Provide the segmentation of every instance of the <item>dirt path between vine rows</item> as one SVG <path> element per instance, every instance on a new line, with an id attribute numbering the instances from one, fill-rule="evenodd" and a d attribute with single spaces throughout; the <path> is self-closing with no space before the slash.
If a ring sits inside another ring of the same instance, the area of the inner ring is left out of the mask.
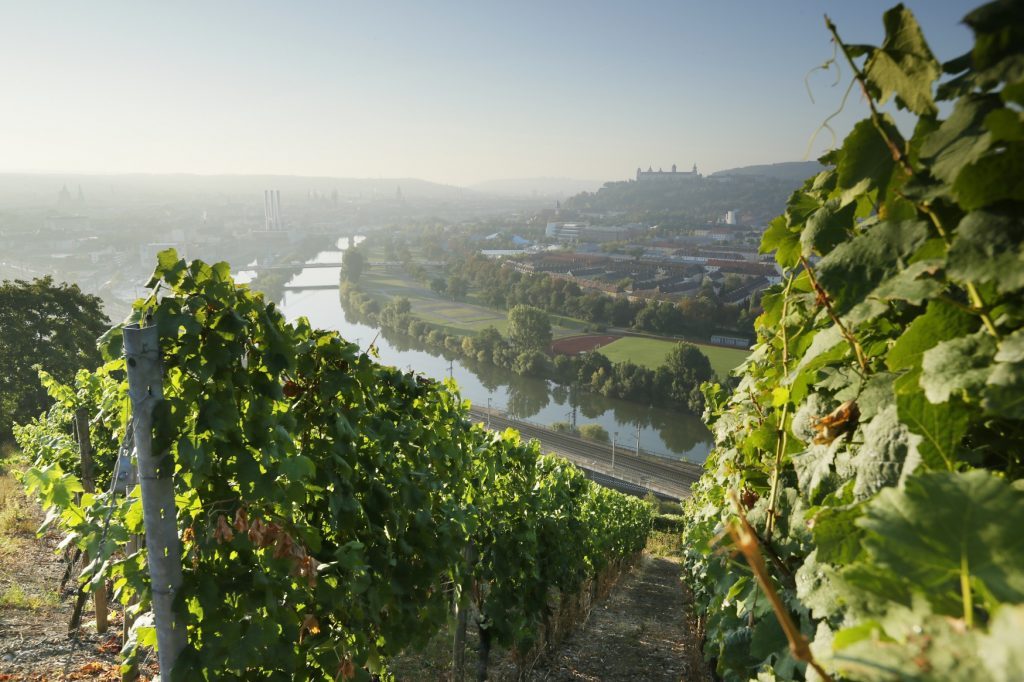
<path id="1" fill-rule="evenodd" d="M 121 611 L 112 604 L 109 615 L 110 630 L 104 635 L 96 634 L 94 613 L 90 599 L 82 613 L 82 626 L 75 637 L 69 637 L 68 628 L 75 600 L 74 579 L 61 590 L 61 580 L 67 566 L 55 550 L 62 538 L 52 530 L 39 539 L 35 531 L 43 521 L 44 515 L 38 504 L 23 493 L 21 485 L 4 466 L 0 458 L 0 682 L 62 682 L 74 680 L 120 681 L 118 657 L 121 647 Z M 153 672 L 154 663 L 147 658 L 143 671 Z M 83 566 L 79 562 L 73 575 Z"/>
<path id="2" fill-rule="evenodd" d="M 111 610 L 111 630 L 105 635 L 95 634 L 91 604 L 83 612 L 83 626 L 77 637 L 69 638 L 66 631 L 73 604 L 72 589 L 58 590 L 65 566 L 54 550 L 60 539 L 54 532 L 37 539 L 34 531 L 44 518 L 38 505 L 26 498 L 9 474 L 0 470 L 0 682 L 61 682 L 75 680 L 115 681 L 120 679 L 118 667 L 120 612 L 116 607 Z M 594 604 L 588 621 L 521 678 L 511 661 L 495 656 L 491 679 L 497 682 L 520 679 L 542 682 L 608 682 L 640 680 L 647 682 L 707 682 L 687 593 L 679 580 L 679 559 L 644 554 L 640 562 L 621 577 L 606 598 Z M 415 656 L 418 664 L 398 676 L 401 681 L 450 680 L 450 639 L 442 632 L 435 652 Z M 143 681 L 154 673 L 155 661 L 148 656 L 143 664 Z M 466 680 L 473 664 L 469 659 Z"/>
<path id="3" fill-rule="evenodd" d="M 641 563 L 621 580 L 605 600 L 595 605 L 585 626 L 575 632 L 543 663 L 531 672 L 529 679 L 539 682 L 612 682 L 622 680 L 643 680 L 647 682 L 703 682 L 707 679 L 694 629 L 688 596 L 679 580 L 680 568 L 678 558 L 655 557 L 645 553 Z"/>

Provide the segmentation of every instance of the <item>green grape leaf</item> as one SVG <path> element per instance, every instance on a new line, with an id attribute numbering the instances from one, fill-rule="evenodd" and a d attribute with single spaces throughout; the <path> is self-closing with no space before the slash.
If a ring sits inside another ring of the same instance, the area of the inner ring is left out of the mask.
<path id="1" fill-rule="evenodd" d="M 930 50 L 917 22 L 912 13 L 901 4 L 885 12 L 883 19 L 887 35 L 881 47 L 872 51 L 864 67 L 865 74 L 869 83 L 879 90 L 879 102 L 884 102 L 891 96 L 895 96 L 897 103 L 919 115 L 933 115 L 937 110 L 930 90 L 941 73 L 941 66 Z"/>
<path id="2" fill-rule="evenodd" d="M 820 285 L 831 295 L 836 314 L 844 314 L 864 299 L 885 279 L 892 276 L 905 267 L 908 259 L 928 237 L 928 225 L 922 221 L 894 222 L 883 221 L 859 235 L 835 248 L 819 262 L 816 269 Z"/>
<path id="3" fill-rule="evenodd" d="M 798 264 L 801 251 L 800 234 L 788 227 L 785 217 L 780 216 L 772 221 L 762 237 L 759 249 L 759 253 L 765 254 L 775 252 L 776 261 L 784 268 L 792 268 Z"/>
<path id="4" fill-rule="evenodd" d="M 862 614 L 879 615 L 890 613 L 896 605 L 909 606 L 913 601 L 913 594 L 907 582 L 897 573 L 871 559 L 867 554 L 864 542 L 867 532 L 864 528 L 859 528 L 858 538 L 861 551 L 856 560 L 840 567 L 840 577 L 850 589 L 846 597 L 848 601 L 857 603 L 856 610 Z M 861 526 L 863 515 L 857 519 L 857 525 Z"/>
<path id="5" fill-rule="evenodd" d="M 792 456 L 791 460 L 797 475 L 798 488 L 803 496 L 812 504 L 816 502 L 821 495 L 831 492 L 837 482 L 832 465 L 837 450 L 845 445 L 842 439 L 837 439 L 829 444 L 812 444 L 805 452 Z"/>
<path id="6" fill-rule="evenodd" d="M 856 400 L 862 422 L 868 421 L 892 403 L 895 398 L 894 389 L 894 375 L 887 372 L 879 372 L 872 375 L 863 386 Z"/>
<path id="7" fill-rule="evenodd" d="M 895 165 L 892 155 L 880 133 L 868 119 L 856 124 L 843 143 L 836 170 L 838 186 L 843 189 L 864 187 L 863 180 L 869 179 L 871 188 L 883 188 L 887 187 Z M 898 132 L 887 118 L 883 123 L 887 132 L 898 137 Z"/>
<path id="8" fill-rule="evenodd" d="M 1015 363 L 1024 362 L 1024 329 L 1018 329 L 1009 335 L 1001 339 L 998 344 L 998 350 L 994 359 L 998 362 Z"/>
<path id="9" fill-rule="evenodd" d="M 851 203 L 840 208 L 838 200 L 831 200 L 810 215 L 800 236 L 803 256 L 808 257 L 814 254 L 825 255 L 848 236 L 848 230 L 853 226 L 856 204 Z"/>
<path id="10" fill-rule="evenodd" d="M 1019 214 L 993 211 L 975 211 L 965 216 L 958 226 L 948 256 L 947 274 L 953 279 L 961 282 L 994 283 L 999 292 L 1014 292 L 1024 288 L 1024 221 Z"/>
<path id="11" fill-rule="evenodd" d="M 798 372 L 808 367 L 814 366 L 816 360 L 823 356 L 840 344 L 844 342 L 842 332 L 838 326 L 833 325 L 825 329 L 818 331 L 813 338 L 812 342 L 804 353 L 796 368 Z"/>
<path id="12" fill-rule="evenodd" d="M 979 160 L 991 146 L 991 136 L 984 127 L 985 117 L 1001 104 L 996 96 L 972 95 L 958 100 L 950 116 L 935 130 L 926 135 L 920 147 L 920 156 L 930 162 L 929 170 L 933 176 L 947 183 L 952 183 L 965 165 Z"/>
<path id="13" fill-rule="evenodd" d="M 835 568 L 825 563 L 819 562 L 817 558 L 817 550 L 813 550 L 807 557 L 804 562 L 794 575 L 796 593 L 802 604 L 811 610 L 813 616 L 817 618 L 827 618 L 838 611 L 842 603 L 842 592 L 838 582 Z"/>
<path id="14" fill-rule="evenodd" d="M 857 523 L 868 532 L 863 544 L 879 566 L 905 579 L 935 605 L 952 595 L 960 596 L 962 580 L 978 580 L 998 602 L 1024 601 L 1024 536 L 1020 531 L 1024 524 L 1024 491 L 1014 489 L 1007 481 L 983 469 L 963 473 L 929 472 L 908 477 L 902 489 L 890 488 L 883 490 L 865 506 L 864 515 Z"/>
<path id="15" fill-rule="evenodd" d="M 1000 141 L 1017 141 L 1024 140 L 1024 115 L 1011 109 L 1001 108 L 991 112 L 986 116 L 984 125 L 991 132 L 993 140 Z"/>
<path id="16" fill-rule="evenodd" d="M 964 335 L 976 329 L 979 323 L 978 318 L 949 303 L 939 299 L 929 300 L 925 313 L 917 317 L 897 340 L 887 355 L 886 364 L 890 370 L 897 370 L 911 367 L 919 363 L 923 353 L 942 341 Z"/>
<path id="17" fill-rule="evenodd" d="M 1006 148 L 989 154 L 962 169 L 953 185 L 953 192 L 960 206 L 966 210 L 973 210 L 989 206 L 1002 201 L 1024 201 L 1024 142 L 1007 143 Z"/>
<path id="18" fill-rule="evenodd" d="M 869 297 L 884 301 L 903 300 L 915 305 L 921 305 L 925 300 L 933 298 L 945 288 L 946 284 L 935 276 L 942 271 L 943 260 L 918 260 L 883 282 L 871 293 Z"/>
<path id="19" fill-rule="evenodd" d="M 910 431 L 923 437 L 916 447 L 926 468 L 953 470 L 957 462 L 956 450 L 967 431 L 970 421 L 970 414 L 965 406 L 954 396 L 949 401 L 937 404 L 928 401 L 918 385 L 919 373 L 913 372 L 900 377 L 895 383 L 898 414 Z"/>
<path id="20" fill-rule="evenodd" d="M 1024 15 L 1018 2 L 989 2 L 969 12 L 963 21 L 975 32 L 975 43 L 971 55 L 974 72 L 971 79 L 976 86 L 985 89 L 990 89 L 1000 81 L 1017 82 L 1024 78 L 1024 50 L 1021 46 L 1024 42 Z"/>
<path id="21" fill-rule="evenodd" d="M 835 641 L 840 643 L 832 660 L 831 669 L 842 675 L 842 679 L 856 680 L 860 682 L 893 682 L 898 679 L 919 682 L 991 682 L 976 653 L 976 637 L 970 632 L 964 633 L 962 623 L 930 613 L 926 605 L 916 607 L 898 614 L 901 619 L 913 625 L 905 626 L 901 622 L 894 628 L 891 617 L 872 620 L 837 633 Z"/>
<path id="22" fill-rule="evenodd" d="M 851 563 L 863 552 L 861 542 L 864 531 L 855 524 L 863 513 L 862 502 L 848 505 L 823 507 L 814 517 L 812 530 L 818 561 L 832 564 L 843 565 Z"/>
<path id="23" fill-rule="evenodd" d="M 995 613 L 989 624 L 988 632 L 977 637 L 977 652 L 992 682 L 1018 682 L 1024 679 L 1024 649 L 1021 645 L 1021 633 L 1024 633 L 1024 604 L 1002 606 Z"/>
<path id="24" fill-rule="evenodd" d="M 866 299 L 854 306 L 846 316 L 848 320 L 856 324 L 875 319 L 889 310 L 888 304 L 893 301 L 902 300 L 915 305 L 920 305 L 943 291 L 947 286 L 939 277 L 944 264 L 944 259 L 916 260 L 905 269 L 888 278 L 872 291 Z"/>
<path id="25" fill-rule="evenodd" d="M 280 460 L 279 469 L 280 473 L 288 478 L 289 480 L 299 482 L 314 478 L 316 474 L 316 465 L 310 458 L 303 455 L 294 455 Z"/>
<path id="26" fill-rule="evenodd" d="M 1024 363 L 1020 362 L 1012 363 L 996 363 L 993 368 L 987 380 L 984 394 L 983 407 L 988 414 L 1000 416 L 1018 420 L 1024 419 Z"/>
<path id="27" fill-rule="evenodd" d="M 1006 85 L 1000 93 L 1001 98 L 1008 103 L 1015 103 L 1019 105 L 1024 105 L 1024 80 Z"/>
<path id="28" fill-rule="evenodd" d="M 130 533 L 139 534 L 144 533 L 143 507 L 141 497 L 138 497 L 129 507 L 124 518 L 124 523 L 126 528 Z"/>
<path id="29" fill-rule="evenodd" d="M 779 653 L 788 646 L 788 641 L 777 619 L 772 617 L 767 617 L 759 620 L 754 627 L 750 643 L 750 654 L 756 659 L 763 660 L 773 654 Z"/>
<path id="30" fill-rule="evenodd" d="M 168 248 L 158 253 L 157 256 L 158 263 L 148 287 L 152 288 L 162 279 L 173 286 L 180 282 L 182 273 L 186 270 L 186 264 L 184 260 L 179 259 L 177 252 L 174 248 Z"/>
<path id="31" fill-rule="evenodd" d="M 875 641 L 883 637 L 889 641 L 894 641 L 885 636 L 884 630 L 881 625 L 877 620 L 865 620 L 856 625 L 844 628 L 837 632 L 833 638 L 833 650 L 839 651 L 864 640 Z"/>
<path id="32" fill-rule="evenodd" d="M 894 485 L 906 474 L 913 470 L 915 463 L 908 455 L 910 444 L 907 427 L 899 421 L 896 405 L 890 405 L 863 427 L 863 444 L 855 459 L 856 475 L 854 493 L 855 499 L 862 500 L 868 498 L 883 488 Z"/>
<path id="33" fill-rule="evenodd" d="M 920 384 L 928 400 L 933 403 L 945 403 L 953 396 L 958 396 L 969 402 L 975 400 L 988 379 L 996 349 L 995 341 L 983 330 L 970 335 L 944 341 L 923 353 Z"/>
<path id="34" fill-rule="evenodd" d="M 785 214 L 784 215 L 787 220 L 787 224 L 791 227 L 805 223 L 810 216 L 822 206 L 822 202 L 818 197 L 816 192 L 807 191 L 805 182 L 805 188 L 794 192 L 787 201 Z M 835 176 L 831 174 L 826 175 L 830 180 Z"/>

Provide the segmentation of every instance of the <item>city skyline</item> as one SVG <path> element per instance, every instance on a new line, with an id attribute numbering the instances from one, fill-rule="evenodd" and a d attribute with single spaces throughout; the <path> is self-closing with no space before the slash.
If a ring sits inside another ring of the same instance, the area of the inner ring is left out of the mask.
<path id="1" fill-rule="evenodd" d="M 411 177 L 462 186 L 500 179 L 550 177 L 600 181 L 630 178 L 638 167 L 698 166 L 702 173 L 743 165 L 801 160 L 821 123 L 836 110 L 850 72 L 844 67 L 840 85 L 832 88 L 834 74 L 810 71 L 833 55 L 821 15 L 829 13 L 847 43 L 882 42 L 881 14 L 889 3 L 648 3 L 639 8 L 614 3 L 502 6 L 396 3 L 364 7 L 308 2 L 282 7 L 225 2 L 212 6 L 67 6 L 57 16 L 37 4 L 18 5 L 7 12 L 11 34 L 0 52 L 13 67 L 0 75 L 8 106 L 0 114 L 0 123 L 9 135 L 0 172 L 262 174 L 365 178 Z M 972 3 L 910 2 L 938 59 L 948 60 L 969 49 L 971 32 L 959 22 Z M 833 125 L 840 138 L 866 111 L 855 91 Z M 832 138 L 823 130 L 807 158 L 821 154 Z"/>

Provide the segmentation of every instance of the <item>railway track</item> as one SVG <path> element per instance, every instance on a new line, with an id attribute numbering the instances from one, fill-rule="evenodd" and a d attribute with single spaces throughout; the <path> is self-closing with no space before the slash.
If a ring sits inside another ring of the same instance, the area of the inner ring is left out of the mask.
<path id="1" fill-rule="evenodd" d="M 680 499 L 689 496 L 691 486 L 703 472 L 702 466 L 687 462 L 670 460 L 642 452 L 637 456 L 634 451 L 619 447 L 615 447 L 613 467 L 613 453 L 611 445 L 585 440 L 581 438 L 510 418 L 495 411 L 473 406 L 469 413 L 474 420 L 487 424 L 494 430 L 515 429 L 526 439 L 538 439 L 545 451 L 565 457 L 580 467 L 634 486 L 639 486 L 662 496 Z"/>

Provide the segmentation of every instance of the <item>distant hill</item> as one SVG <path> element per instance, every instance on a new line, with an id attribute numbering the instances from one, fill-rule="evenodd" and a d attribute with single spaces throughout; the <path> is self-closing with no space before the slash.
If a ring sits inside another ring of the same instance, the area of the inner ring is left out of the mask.
<path id="1" fill-rule="evenodd" d="M 600 181 L 565 178 L 521 178 L 519 179 L 500 179 L 470 185 L 469 189 L 482 193 L 512 196 L 532 197 L 539 196 L 544 197 L 561 198 L 584 192 L 596 191 L 602 184 Z"/>
<path id="2" fill-rule="evenodd" d="M 745 225 L 761 226 L 784 210 L 786 201 L 790 194 L 801 186 L 802 182 L 823 168 L 817 161 L 750 166 L 722 171 L 708 176 L 665 181 L 633 180 L 606 183 L 596 192 L 583 192 L 563 201 L 563 208 L 584 213 L 612 213 L 619 219 L 642 222 L 656 222 L 664 226 L 684 226 L 720 220 L 727 211 L 736 211 Z"/>
<path id="3" fill-rule="evenodd" d="M 340 199 L 359 198 L 394 198 L 399 187 L 404 198 L 450 200 L 462 197 L 468 192 L 463 188 L 411 178 L 339 178 L 310 176 L 254 175 L 138 174 L 24 173 L 2 173 L 0 177 L 0 204 L 31 202 L 46 204 L 55 202 L 62 187 L 66 186 L 70 194 L 76 198 L 79 186 L 87 203 L 128 203 L 208 197 L 214 195 L 223 198 L 249 198 L 261 194 L 266 189 L 280 190 L 282 195 L 305 196 L 312 192 L 327 196 L 337 191 Z"/>
<path id="4" fill-rule="evenodd" d="M 755 165 L 728 169 L 716 172 L 711 176 L 756 176 L 776 178 L 782 180 L 791 180 L 800 182 L 820 172 L 824 167 L 817 161 L 798 161 L 796 162 L 785 162 L 770 164 Z"/>

